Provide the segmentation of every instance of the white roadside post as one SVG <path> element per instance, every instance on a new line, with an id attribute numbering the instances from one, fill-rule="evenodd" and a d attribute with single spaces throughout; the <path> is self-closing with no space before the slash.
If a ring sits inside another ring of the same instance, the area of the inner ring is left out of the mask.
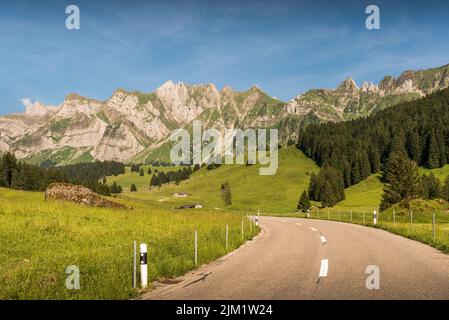
<path id="1" fill-rule="evenodd" d="M 377 225 L 377 212 L 375 209 L 373 212 L 373 224 L 376 225 Z"/>
<path id="2" fill-rule="evenodd" d="M 194 230 L 194 258 L 195 266 L 199 265 L 198 264 L 198 235 L 196 227 Z"/>
<path id="3" fill-rule="evenodd" d="M 226 224 L 226 250 L 228 249 L 229 245 L 229 231 L 228 224 Z"/>
<path id="4" fill-rule="evenodd" d="M 436 235 L 435 216 L 435 212 L 432 213 L 432 217 L 433 233 L 433 239 L 435 242 Z"/>
<path id="5" fill-rule="evenodd" d="M 133 246 L 134 251 L 133 254 L 133 288 L 136 288 L 137 284 L 137 265 L 136 267 L 137 261 L 137 250 L 136 241 L 134 241 Z"/>
<path id="6" fill-rule="evenodd" d="M 252 217 L 250 217 L 249 230 L 250 228 L 250 236 L 252 236 Z"/>
<path id="7" fill-rule="evenodd" d="M 140 255 L 141 275 L 141 284 L 142 288 L 147 288 L 148 284 L 148 276 L 147 271 L 148 273 L 147 266 L 147 246 L 145 243 L 141 243 L 140 246 Z"/>

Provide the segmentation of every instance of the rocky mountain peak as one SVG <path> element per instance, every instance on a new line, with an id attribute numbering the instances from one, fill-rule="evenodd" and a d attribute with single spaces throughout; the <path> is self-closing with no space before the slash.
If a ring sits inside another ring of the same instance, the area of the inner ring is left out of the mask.
<path id="1" fill-rule="evenodd" d="M 337 90 L 342 90 L 346 91 L 357 90 L 359 89 L 352 77 L 347 77 L 337 88 Z"/>
<path id="2" fill-rule="evenodd" d="M 50 110 L 51 109 L 49 109 L 39 102 L 36 102 L 32 104 L 27 106 L 26 105 L 26 109 L 25 114 L 33 116 L 36 116 L 41 117 L 46 115 Z"/>

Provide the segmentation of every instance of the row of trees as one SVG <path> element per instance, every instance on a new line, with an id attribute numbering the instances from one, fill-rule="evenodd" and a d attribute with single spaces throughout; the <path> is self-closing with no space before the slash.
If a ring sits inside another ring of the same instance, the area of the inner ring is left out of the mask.
<path id="1" fill-rule="evenodd" d="M 105 176 L 110 175 L 116 175 L 124 173 L 124 165 L 120 163 L 107 161 L 103 162 L 86 163 L 70 165 L 58 167 L 43 167 L 28 164 L 18 161 L 12 153 L 5 153 L 0 160 L 0 186 L 21 190 L 45 191 L 49 184 L 56 182 L 78 184 L 83 185 L 95 192 L 104 195 L 109 196 L 113 193 L 121 193 L 121 187 L 114 183 L 109 187 L 106 182 Z"/>
<path id="2" fill-rule="evenodd" d="M 309 126 L 300 133 L 297 147 L 316 162 L 322 169 L 331 168 L 338 170 L 342 175 L 329 175 L 334 180 L 328 183 L 340 187 L 342 177 L 345 188 L 366 179 L 370 174 L 380 172 L 394 153 L 400 153 L 412 160 L 419 166 L 431 168 L 441 167 L 449 162 L 449 89 L 444 89 L 419 100 L 403 103 L 392 108 L 388 108 L 368 117 L 352 121 L 336 123 L 313 124 Z M 315 187 L 312 178 L 309 190 L 309 195 L 312 200 L 325 201 L 324 205 L 330 205 L 335 204 L 335 200 L 342 199 L 341 187 L 329 189 L 319 181 Z M 323 189 L 332 195 L 321 196 L 315 191 Z"/>
<path id="3" fill-rule="evenodd" d="M 193 172 L 192 168 L 189 166 L 190 167 L 185 167 L 176 171 L 160 172 L 153 174 L 153 175 L 150 182 L 150 186 L 160 186 L 167 183 L 174 182 L 178 185 L 180 181 L 188 179 Z"/>

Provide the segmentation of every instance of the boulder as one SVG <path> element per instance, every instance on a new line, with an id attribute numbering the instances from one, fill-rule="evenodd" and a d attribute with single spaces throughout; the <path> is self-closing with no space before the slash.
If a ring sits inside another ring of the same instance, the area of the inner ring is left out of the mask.
<path id="1" fill-rule="evenodd" d="M 80 185 L 76 185 L 65 183 L 51 183 L 47 188 L 45 192 L 45 199 L 69 201 L 76 203 L 94 207 L 113 208 L 126 208 L 126 206 L 109 200 L 93 192 L 89 189 L 85 187 Z"/>

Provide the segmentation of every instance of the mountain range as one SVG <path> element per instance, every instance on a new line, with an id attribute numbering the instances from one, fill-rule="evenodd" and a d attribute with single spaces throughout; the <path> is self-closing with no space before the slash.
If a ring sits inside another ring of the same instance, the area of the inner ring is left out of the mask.
<path id="1" fill-rule="evenodd" d="M 387 75 L 377 85 L 365 81 L 359 88 L 352 78 L 346 78 L 336 89 L 313 89 L 299 95 L 286 103 L 270 96 L 257 86 L 252 86 L 248 91 L 238 92 L 227 86 L 219 90 L 213 84 L 193 85 L 168 81 L 152 92 L 148 93 L 118 89 L 105 102 L 69 93 L 58 107 L 46 106 L 38 102 L 27 107 L 25 112 L 0 117 L 0 152 L 12 152 L 19 158 L 32 163 L 65 164 L 98 160 L 109 160 L 141 162 L 151 160 L 168 160 L 170 132 L 178 128 L 189 128 L 194 120 L 201 120 L 206 127 L 219 129 L 232 128 L 278 128 L 280 132 L 280 142 L 284 144 L 296 140 L 299 129 L 313 123 L 328 121 L 344 121 L 366 116 L 401 102 L 413 100 L 449 86 L 449 65 L 416 71 L 405 71 L 397 78 Z"/>

